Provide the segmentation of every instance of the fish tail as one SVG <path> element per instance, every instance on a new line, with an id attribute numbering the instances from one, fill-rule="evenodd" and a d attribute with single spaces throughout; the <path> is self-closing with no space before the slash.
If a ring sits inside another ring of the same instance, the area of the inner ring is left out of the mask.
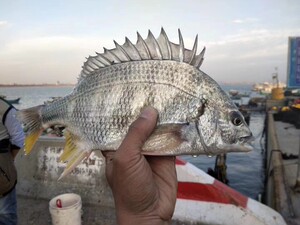
<path id="1" fill-rule="evenodd" d="M 29 154 L 33 148 L 34 145 L 43 131 L 44 129 L 42 125 L 42 119 L 41 110 L 45 106 L 42 105 L 38 106 L 22 110 L 20 110 L 17 114 L 17 118 L 24 126 L 24 130 L 26 134 L 25 142 L 24 144 L 24 148 L 25 154 Z"/>

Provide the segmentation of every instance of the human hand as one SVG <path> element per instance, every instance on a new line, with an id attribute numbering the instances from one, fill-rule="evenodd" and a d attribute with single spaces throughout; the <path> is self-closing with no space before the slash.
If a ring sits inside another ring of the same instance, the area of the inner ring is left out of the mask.
<path id="1" fill-rule="evenodd" d="M 170 223 L 175 207 L 177 192 L 177 179 L 175 167 L 175 157 L 171 156 L 145 156 L 140 153 L 143 145 L 154 129 L 156 125 L 157 113 L 153 108 L 149 107 L 143 111 L 138 119 L 132 123 L 126 136 L 119 148 L 116 152 L 103 152 L 106 159 L 106 174 L 108 182 L 112 190 L 115 202 L 117 221 L 119 225 L 128 224 L 133 225 L 137 224 L 142 225 L 150 224 L 148 225 L 168 224 Z"/>

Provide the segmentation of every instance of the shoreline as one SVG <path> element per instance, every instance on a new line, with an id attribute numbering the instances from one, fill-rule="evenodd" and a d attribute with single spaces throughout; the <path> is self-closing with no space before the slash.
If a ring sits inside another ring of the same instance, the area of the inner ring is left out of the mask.
<path id="1" fill-rule="evenodd" d="M 73 87 L 77 85 L 75 84 L 67 83 L 65 84 L 0 84 L 0 88 L 3 87 Z M 245 85 L 252 85 L 249 83 L 237 83 L 223 82 L 218 83 L 222 86 L 223 85 L 230 85 L 234 86 Z"/>
<path id="2" fill-rule="evenodd" d="M 74 84 L 57 84 L 59 85 L 55 84 L 15 84 L 11 85 L 7 84 L 0 84 L 0 87 L 12 88 L 19 87 L 73 87 L 76 85 Z"/>

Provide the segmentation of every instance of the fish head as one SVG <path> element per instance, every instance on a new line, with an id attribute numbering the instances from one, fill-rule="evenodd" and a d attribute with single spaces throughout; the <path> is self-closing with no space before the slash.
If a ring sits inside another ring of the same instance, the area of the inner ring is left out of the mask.
<path id="1" fill-rule="evenodd" d="M 231 107 L 233 108 L 228 108 L 225 112 L 221 111 L 217 122 L 220 132 L 220 137 L 222 141 L 223 143 L 224 141 L 223 147 L 224 149 L 227 144 L 229 148 L 230 146 L 231 145 L 237 146 L 241 145 L 241 150 L 243 150 L 243 146 L 247 143 L 252 140 L 253 136 L 251 131 L 248 126 L 243 115 L 242 114 L 236 107 Z"/>
<path id="2" fill-rule="evenodd" d="M 243 115 L 232 101 L 223 90 L 219 87 L 220 88 L 214 88 L 214 92 L 209 94 L 210 97 L 206 99 L 204 104 L 202 106 L 202 112 L 199 116 L 197 120 L 197 129 L 200 143 L 205 152 L 209 155 L 215 155 L 220 153 L 233 152 L 245 152 L 252 150 L 252 146 L 248 143 L 253 139 L 253 135 L 246 122 Z"/>

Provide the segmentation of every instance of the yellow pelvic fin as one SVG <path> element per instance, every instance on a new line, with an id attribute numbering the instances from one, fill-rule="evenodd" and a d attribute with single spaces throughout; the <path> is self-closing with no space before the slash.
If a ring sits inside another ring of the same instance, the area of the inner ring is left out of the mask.
<path id="1" fill-rule="evenodd" d="M 75 140 L 75 138 L 73 134 L 67 131 L 65 133 L 65 140 L 66 138 L 64 150 L 61 156 L 60 155 L 60 160 L 63 162 L 65 162 L 72 158 L 72 157 L 76 152 L 76 146 L 74 142 Z"/>
<path id="2" fill-rule="evenodd" d="M 28 154 L 32 151 L 33 147 L 41 134 L 43 131 L 43 129 L 42 129 L 32 132 L 26 136 L 25 140 L 25 144 L 23 145 L 25 145 L 24 150 L 26 155 Z"/>
<path id="3" fill-rule="evenodd" d="M 73 152 L 73 156 L 72 159 L 68 162 L 66 167 L 62 174 L 61 175 L 58 180 L 60 180 L 71 172 L 82 160 L 90 155 L 90 151 L 78 150 L 76 150 L 74 154 Z"/>

